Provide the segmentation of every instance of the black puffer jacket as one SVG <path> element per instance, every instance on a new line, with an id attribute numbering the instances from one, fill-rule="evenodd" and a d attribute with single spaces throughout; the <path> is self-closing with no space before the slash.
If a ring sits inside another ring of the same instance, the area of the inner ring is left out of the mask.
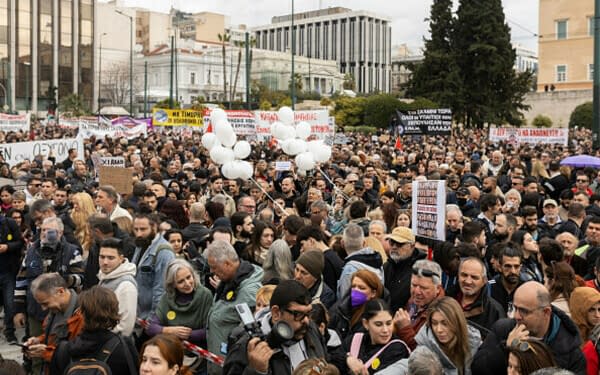
<path id="1" fill-rule="evenodd" d="M 405 307 L 410 297 L 410 282 L 414 263 L 418 260 L 426 258 L 426 254 L 416 249 L 415 249 L 410 257 L 402 261 L 396 262 L 389 258 L 383 266 L 384 272 L 385 288 L 390 292 L 391 298 L 390 310 L 394 312 L 401 308 Z"/>
<path id="2" fill-rule="evenodd" d="M 577 327 L 569 317 L 559 309 L 552 307 L 552 318 L 548 332 L 544 338 L 544 342 L 551 348 L 558 366 L 580 375 L 586 375 L 586 360 L 580 348 L 582 341 Z M 507 357 L 506 340 L 511 330 L 515 327 L 516 323 L 515 319 L 501 319 L 491 327 L 491 331 L 474 357 L 471 368 L 473 375 L 506 375 Z"/>
<path id="3" fill-rule="evenodd" d="M 93 358 L 115 334 L 107 330 L 100 331 L 84 331 L 72 341 L 66 341 L 61 344 L 54 353 L 50 367 L 50 374 L 63 374 L 69 364 L 84 358 Z M 128 339 L 123 339 L 111 354 L 106 362 L 112 371 L 112 375 L 135 375 L 139 372 L 137 368 L 138 362 L 138 356 L 134 346 Z M 131 355 L 131 365 L 134 367 L 130 370 L 126 356 L 126 349 Z"/>

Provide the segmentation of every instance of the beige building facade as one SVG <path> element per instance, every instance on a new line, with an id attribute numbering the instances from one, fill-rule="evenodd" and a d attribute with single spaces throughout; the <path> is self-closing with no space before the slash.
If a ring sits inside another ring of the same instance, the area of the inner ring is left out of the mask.
<path id="1" fill-rule="evenodd" d="M 539 0 L 539 72 L 537 90 L 542 91 L 584 90 L 591 89 L 593 85 L 593 28 L 594 2 L 590 0 Z"/>

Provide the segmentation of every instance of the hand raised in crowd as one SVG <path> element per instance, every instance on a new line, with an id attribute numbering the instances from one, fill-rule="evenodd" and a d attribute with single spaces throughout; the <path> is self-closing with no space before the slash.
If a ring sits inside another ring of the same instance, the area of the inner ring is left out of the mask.
<path id="1" fill-rule="evenodd" d="M 215 289 L 217 289 L 221 281 L 219 277 L 215 275 L 214 275 L 210 277 L 209 278 L 209 282 L 211 286 Z"/>
<path id="2" fill-rule="evenodd" d="M 249 363 L 249 367 L 259 372 L 264 373 L 268 373 L 269 363 L 270 359 L 274 353 L 274 350 L 270 348 L 268 344 L 264 341 L 262 341 L 258 338 L 252 338 L 248 343 L 247 350 L 247 354 Z"/>
<path id="3" fill-rule="evenodd" d="M 401 308 L 394 314 L 394 316 L 393 321 L 395 326 L 399 329 L 402 329 L 408 326 L 410 326 L 411 322 L 410 315 L 407 311 Z"/>
<path id="4" fill-rule="evenodd" d="M 184 340 L 188 339 L 191 334 L 192 330 L 191 328 L 183 326 L 174 326 L 170 327 L 164 327 L 163 329 L 163 333 L 165 333 L 172 334 Z"/>
<path id="5" fill-rule="evenodd" d="M 25 314 L 23 313 L 18 313 L 14 315 L 13 320 L 14 323 L 17 328 L 21 328 L 25 326 L 26 320 Z"/>
<path id="6" fill-rule="evenodd" d="M 368 371 L 365 367 L 363 362 L 359 359 L 349 355 L 346 361 L 349 369 L 352 374 L 359 375 L 368 375 Z"/>
<path id="7" fill-rule="evenodd" d="M 506 345 L 508 346 L 512 345 L 512 344 L 514 340 L 520 341 L 527 340 L 529 337 L 529 332 L 524 324 L 517 324 L 509 334 L 507 338 Z"/>

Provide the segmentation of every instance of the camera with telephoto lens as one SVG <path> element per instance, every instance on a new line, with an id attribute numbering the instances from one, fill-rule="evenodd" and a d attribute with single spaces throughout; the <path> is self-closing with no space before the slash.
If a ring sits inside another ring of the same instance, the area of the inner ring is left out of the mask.
<path id="1" fill-rule="evenodd" d="M 256 321 L 252 312 L 246 302 L 235 306 L 237 312 L 243 324 L 245 331 L 249 334 L 251 338 L 256 337 L 263 341 L 266 341 L 270 348 L 275 349 L 281 349 L 282 345 L 294 338 L 294 332 L 291 326 L 286 322 L 281 320 L 272 325 L 270 333 L 265 335 L 261 327 L 261 323 Z"/>

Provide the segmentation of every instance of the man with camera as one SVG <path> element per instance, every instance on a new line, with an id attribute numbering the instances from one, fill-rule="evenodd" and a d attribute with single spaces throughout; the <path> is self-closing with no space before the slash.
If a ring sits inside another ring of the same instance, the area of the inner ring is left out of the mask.
<path id="1" fill-rule="evenodd" d="M 270 303 L 270 311 L 263 316 L 258 318 L 258 322 L 254 322 L 250 312 L 236 306 L 242 320 L 243 328 L 236 328 L 230 337 L 230 349 L 223 368 L 223 375 L 234 374 L 254 375 L 263 374 L 290 374 L 303 361 L 309 358 L 323 358 L 327 356 L 326 345 L 316 326 L 310 319 L 310 314 L 312 310 L 310 294 L 307 289 L 295 280 L 287 280 L 281 282 L 274 291 Z M 243 316 L 250 315 L 247 319 Z"/>

